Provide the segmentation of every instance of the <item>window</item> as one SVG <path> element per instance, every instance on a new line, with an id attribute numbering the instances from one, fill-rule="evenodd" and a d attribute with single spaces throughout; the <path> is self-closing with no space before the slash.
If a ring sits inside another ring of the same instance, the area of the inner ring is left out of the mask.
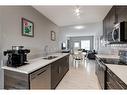
<path id="1" fill-rule="evenodd" d="M 90 50 L 90 40 L 81 40 L 81 49 Z"/>
<path id="2" fill-rule="evenodd" d="M 79 48 L 79 42 L 75 42 L 74 44 L 74 48 Z"/>

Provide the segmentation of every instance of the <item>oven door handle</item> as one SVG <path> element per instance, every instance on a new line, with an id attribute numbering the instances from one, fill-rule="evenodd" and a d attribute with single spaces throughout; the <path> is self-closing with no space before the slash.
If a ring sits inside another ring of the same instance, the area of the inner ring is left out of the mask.
<path id="1" fill-rule="evenodd" d="M 106 70 L 106 66 L 101 64 L 100 67 L 103 68 L 104 72 Z"/>
<path id="2" fill-rule="evenodd" d="M 106 66 L 103 64 L 101 60 L 97 60 L 99 66 L 105 70 L 106 70 Z"/>

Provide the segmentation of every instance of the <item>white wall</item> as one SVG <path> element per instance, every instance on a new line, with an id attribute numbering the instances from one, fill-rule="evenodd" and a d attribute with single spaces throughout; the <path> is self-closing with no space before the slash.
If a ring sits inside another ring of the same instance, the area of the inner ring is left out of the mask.
<path id="1" fill-rule="evenodd" d="M 44 52 L 44 47 L 45 45 L 49 45 L 52 49 L 53 48 L 52 50 L 58 49 L 59 33 L 59 28 L 53 23 L 48 19 L 41 14 L 33 8 L 29 6 L 22 6 L 18 7 L 14 6 L 16 7 L 0 7 L 3 11 L 2 12 L 2 22 L 3 39 L 3 46 L 2 50 L 12 49 L 11 48 L 11 46 L 16 45 L 22 45 L 31 50 L 31 52 L 28 56 L 31 58 L 38 57 L 38 56 L 42 56 Z M 34 22 L 34 37 L 26 37 L 21 35 L 21 18 L 23 17 Z M 56 41 L 51 41 L 50 35 L 50 31 L 52 31 L 53 29 L 56 33 Z"/>
<path id="2" fill-rule="evenodd" d="M 52 22 L 48 19 L 33 8 L 34 7 L 28 6 L 0 6 L 0 41 L 1 41 L 0 46 L 0 53 L 4 51 L 4 50 L 11 49 L 12 46 L 15 45 L 19 45 L 26 46 L 24 47 L 31 50 L 30 54 L 28 54 L 28 57 L 29 59 L 39 57 L 44 55 L 45 54 L 44 49 L 45 45 L 48 45 L 50 47 L 50 51 L 53 52 L 57 51 L 59 47 L 59 27 Z M 22 36 L 21 31 L 21 18 L 23 17 L 34 22 L 34 37 L 28 37 Z M 56 33 L 56 41 L 51 41 L 50 35 L 50 31 L 52 31 L 53 29 Z M 0 70 L 0 89 L 3 85 L 3 74 Z M 7 57 L 2 56 L 2 59 L 6 59 Z M 0 57 L 1 59 L 1 55 Z"/>
<path id="3" fill-rule="evenodd" d="M 60 42 L 65 42 L 67 38 L 67 37 L 80 36 L 94 36 L 94 49 L 98 50 L 99 46 L 98 48 L 99 44 L 99 39 L 100 37 L 103 33 L 103 29 L 102 22 L 98 22 L 96 23 L 84 24 L 82 25 L 86 28 L 80 30 L 74 29 L 74 26 L 70 26 L 62 27 L 60 29 Z"/>

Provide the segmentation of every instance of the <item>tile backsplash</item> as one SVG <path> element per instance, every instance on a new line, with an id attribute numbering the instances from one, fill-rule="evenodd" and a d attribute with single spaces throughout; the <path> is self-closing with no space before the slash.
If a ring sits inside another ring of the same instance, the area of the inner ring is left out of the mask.
<path id="1" fill-rule="evenodd" d="M 98 53 L 103 54 L 107 54 L 118 55 L 120 49 L 121 50 L 127 50 L 127 44 L 108 44 L 110 45 L 100 46 Z"/>

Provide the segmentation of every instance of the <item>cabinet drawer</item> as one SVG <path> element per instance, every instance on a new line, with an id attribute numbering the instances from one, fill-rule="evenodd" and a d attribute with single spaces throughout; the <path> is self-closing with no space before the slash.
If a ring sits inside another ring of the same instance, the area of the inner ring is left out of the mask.
<path id="1" fill-rule="evenodd" d="M 127 89 L 127 85 L 122 81 L 109 69 L 107 71 L 107 82 L 106 80 L 107 89 Z"/>
<path id="2" fill-rule="evenodd" d="M 110 89 L 123 89 L 119 83 L 116 83 L 118 82 L 114 80 L 112 76 L 108 73 L 107 74 L 107 82 L 106 83 Z"/>
<path id="3" fill-rule="evenodd" d="M 23 73 L 16 72 L 8 70 L 4 70 L 4 75 L 8 77 L 20 80 L 27 81 L 28 79 L 28 75 Z"/>
<path id="4" fill-rule="evenodd" d="M 8 70 L 4 70 L 4 88 L 7 89 L 29 89 L 29 84 L 28 75 L 26 74 L 21 73 L 17 72 L 10 71 Z"/>
<path id="5" fill-rule="evenodd" d="M 14 78 L 10 77 L 3 79 L 7 82 L 4 82 L 4 88 L 7 89 L 29 89 L 29 86 L 28 81 L 18 80 Z"/>

